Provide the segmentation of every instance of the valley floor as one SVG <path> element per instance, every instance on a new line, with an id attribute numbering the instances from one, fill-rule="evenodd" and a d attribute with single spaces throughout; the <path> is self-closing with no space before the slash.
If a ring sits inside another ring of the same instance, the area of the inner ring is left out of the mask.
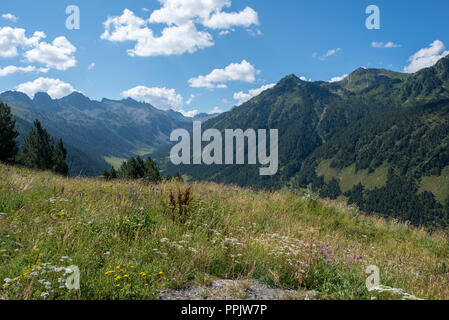
<path id="1" fill-rule="evenodd" d="M 180 182 L 166 182 L 155 185 L 142 181 L 107 181 L 94 179 L 68 178 L 0 164 L 0 299 L 132 299 L 215 298 L 338 299 L 372 299 L 375 295 L 366 289 L 367 266 L 377 266 L 380 271 L 380 284 L 400 289 L 422 299 L 449 299 L 449 239 L 445 232 L 431 234 L 403 223 L 362 215 L 354 208 L 289 191 L 267 192 L 206 183 L 185 184 Z M 73 265 L 79 269 L 79 290 L 67 288 L 66 281 L 73 278 Z M 191 187 L 191 203 L 181 201 Z"/>

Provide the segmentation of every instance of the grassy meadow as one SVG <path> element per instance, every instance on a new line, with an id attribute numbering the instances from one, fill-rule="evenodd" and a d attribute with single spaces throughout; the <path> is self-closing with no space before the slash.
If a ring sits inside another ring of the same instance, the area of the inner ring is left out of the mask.
<path id="1" fill-rule="evenodd" d="M 380 284 L 400 289 L 422 299 L 449 299 L 449 239 L 445 232 L 429 234 L 424 230 L 410 227 L 406 224 L 360 214 L 356 208 L 349 208 L 341 203 L 321 200 L 311 195 L 285 190 L 273 192 L 253 190 L 207 183 L 166 182 L 155 185 L 145 181 L 107 181 L 99 179 L 69 178 L 0 164 L 0 299 L 156 299 L 162 289 L 177 289 L 192 285 L 207 286 L 213 279 L 255 279 L 272 287 L 295 290 L 299 300 L 309 291 L 315 291 L 318 299 L 373 299 L 365 286 L 367 266 L 376 265 L 380 270 Z M 64 285 L 67 269 L 72 264 L 80 269 L 80 290 L 68 290 Z"/>

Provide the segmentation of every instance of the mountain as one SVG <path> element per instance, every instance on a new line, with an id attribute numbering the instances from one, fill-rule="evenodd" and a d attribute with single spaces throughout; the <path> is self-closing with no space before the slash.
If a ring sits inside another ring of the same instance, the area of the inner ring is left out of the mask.
<path id="1" fill-rule="evenodd" d="M 118 101 L 106 99 L 99 101 L 92 100 L 80 93 L 75 92 L 61 99 L 52 99 L 47 93 L 37 93 L 32 100 L 24 93 L 10 91 L 0 94 L 0 100 L 6 103 L 12 108 L 12 112 L 20 125 L 18 130 L 22 135 L 26 134 L 35 119 L 39 119 L 52 135 L 63 140 L 67 146 L 69 155 L 68 161 L 71 166 L 71 174 L 97 175 L 112 164 L 117 166 L 124 159 L 137 155 L 148 155 L 168 144 L 170 133 L 175 129 L 189 127 L 192 120 L 183 116 L 176 118 L 170 113 L 156 108 L 147 103 L 141 103 L 129 98 Z"/>
<path id="2" fill-rule="evenodd" d="M 272 177 L 259 176 L 259 165 L 225 166 L 169 166 L 168 172 L 180 171 L 196 179 L 235 184 L 260 188 L 305 187 L 310 186 L 324 197 L 336 198 L 344 193 L 367 211 L 374 213 L 383 213 L 420 224 L 432 224 L 436 218 L 438 226 L 446 217 L 440 216 L 441 206 L 449 195 L 449 56 L 440 60 L 436 65 L 413 74 L 404 74 L 385 70 L 359 68 L 341 81 L 336 83 L 302 81 L 294 75 L 287 76 L 271 89 L 267 90 L 246 103 L 203 124 L 203 130 L 214 128 L 221 130 L 230 129 L 279 129 L 279 173 Z M 363 188 L 362 197 L 357 199 L 352 192 L 360 189 L 359 182 Z M 389 205 L 378 205 L 388 199 Z M 397 198 L 391 197 L 393 187 Z M 419 216 L 419 211 L 426 212 Z"/>

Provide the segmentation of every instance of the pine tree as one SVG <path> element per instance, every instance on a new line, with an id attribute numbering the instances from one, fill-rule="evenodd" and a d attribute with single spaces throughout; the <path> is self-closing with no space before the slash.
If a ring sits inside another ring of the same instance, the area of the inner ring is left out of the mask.
<path id="1" fill-rule="evenodd" d="M 52 136 L 46 131 L 38 120 L 35 120 L 34 126 L 25 139 L 22 153 L 20 157 L 22 164 L 30 168 L 42 170 L 50 170 L 58 174 L 67 175 L 69 171 L 66 161 L 67 155 L 67 151 L 65 148 L 61 139 L 59 140 L 57 145 L 55 147 L 55 142 Z"/>
<path id="2" fill-rule="evenodd" d="M 69 168 L 66 162 L 67 155 L 67 151 L 64 146 L 63 143 L 62 139 L 60 139 L 55 149 L 53 161 L 54 161 L 53 172 L 63 175 L 68 175 L 69 169 Z"/>
<path id="3" fill-rule="evenodd" d="M 145 179 L 154 182 L 158 182 L 162 180 L 162 177 L 159 169 L 153 159 L 148 158 L 144 161 L 139 155 L 137 158 L 132 158 L 122 164 L 118 172 L 118 176 L 123 179 Z"/>
<path id="4" fill-rule="evenodd" d="M 114 167 L 112 167 L 110 173 L 110 178 L 112 179 L 116 179 L 118 178 L 118 174 Z"/>
<path id="5" fill-rule="evenodd" d="M 27 137 L 25 138 L 21 158 L 21 162 L 26 166 L 30 168 L 38 169 L 43 170 L 52 170 L 54 161 L 54 140 L 42 126 L 40 122 L 37 119 L 34 123 L 34 126 Z"/>
<path id="6" fill-rule="evenodd" d="M 18 150 L 17 142 L 16 139 L 19 134 L 15 129 L 15 119 L 13 121 L 10 107 L 0 102 L 0 161 L 9 163 L 15 161 Z"/>

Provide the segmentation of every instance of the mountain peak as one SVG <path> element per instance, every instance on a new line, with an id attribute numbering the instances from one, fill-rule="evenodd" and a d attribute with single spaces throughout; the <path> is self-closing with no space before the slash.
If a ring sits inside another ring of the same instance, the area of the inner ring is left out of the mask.
<path id="1" fill-rule="evenodd" d="M 42 101 L 50 101 L 54 100 L 47 94 L 49 93 L 43 92 L 37 92 L 34 96 L 33 101 L 35 101 L 36 102 L 37 100 Z"/>
<path id="2" fill-rule="evenodd" d="M 4 100 L 5 102 L 12 101 L 17 101 L 29 103 L 31 101 L 30 97 L 26 94 L 22 92 L 18 91 L 6 91 L 0 94 L 0 100 Z"/>

